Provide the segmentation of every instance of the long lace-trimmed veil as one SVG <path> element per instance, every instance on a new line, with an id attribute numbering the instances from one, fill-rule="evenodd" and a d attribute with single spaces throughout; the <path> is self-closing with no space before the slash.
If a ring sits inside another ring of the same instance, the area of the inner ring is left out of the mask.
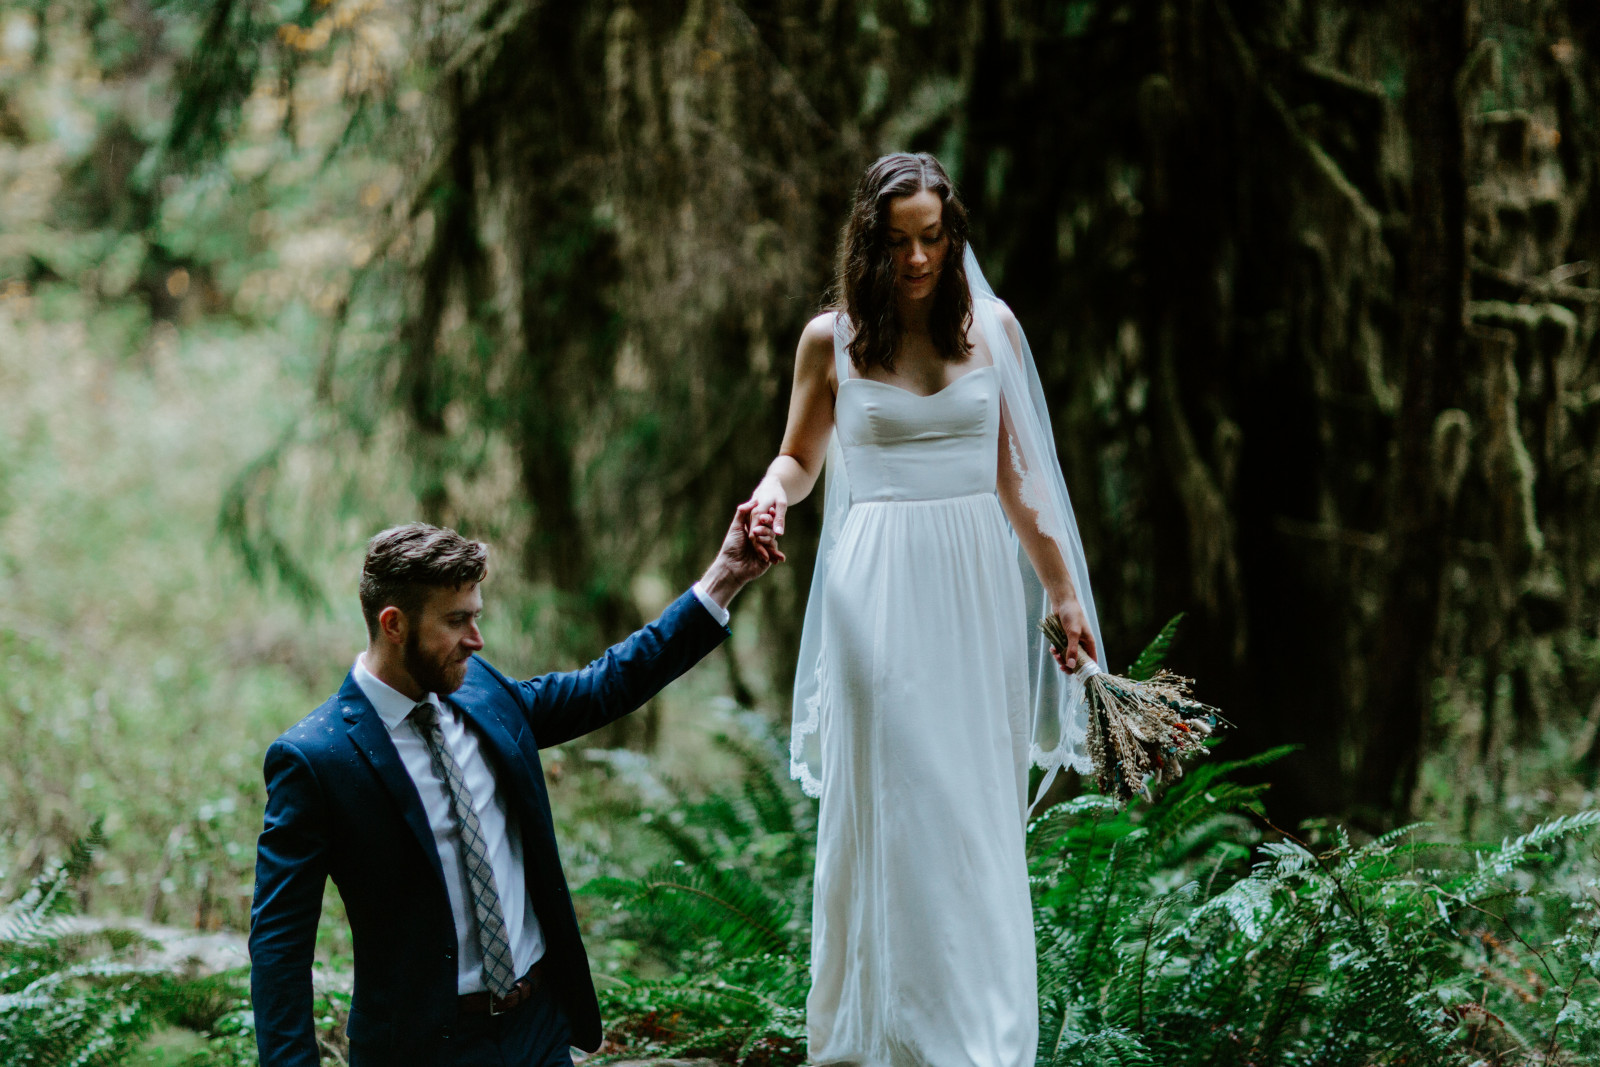
<path id="1" fill-rule="evenodd" d="M 1048 409 L 1031 350 L 1019 324 L 989 286 L 969 245 L 964 258 L 976 328 L 995 358 L 1002 398 L 1002 443 L 1021 481 L 1023 501 L 1035 516 L 1039 529 L 1059 545 L 1070 569 L 1102 665 L 1106 658 L 1080 535 L 1055 448 Z M 850 507 L 850 490 L 836 432 L 829 445 L 825 468 L 824 515 L 815 568 L 805 614 L 794 693 L 790 772 L 810 797 L 822 795 L 820 728 L 831 698 L 825 666 L 822 600 L 831 556 Z M 1065 675 L 1056 665 L 1036 624 L 1050 608 L 1044 588 L 1012 531 L 1030 617 L 1026 620 L 1033 711 L 1030 759 L 1045 772 L 1036 792 L 1035 804 L 1063 765 L 1085 772 L 1093 768 L 1086 750 L 1087 714 L 1081 675 Z M 838 381 L 848 377 L 849 324 L 842 314 L 837 317 L 834 342 Z"/>

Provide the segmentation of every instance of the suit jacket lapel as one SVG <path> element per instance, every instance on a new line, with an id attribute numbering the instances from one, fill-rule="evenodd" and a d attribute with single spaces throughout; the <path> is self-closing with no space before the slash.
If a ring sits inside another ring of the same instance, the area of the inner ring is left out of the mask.
<path id="1" fill-rule="evenodd" d="M 553 833 L 546 814 L 547 804 L 540 803 L 543 784 L 541 775 L 537 774 L 523 749 L 522 742 L 530 737 L 525 729 L 519 729 L 515 738 L 500 717 L 486 708 L 487 701 L 471 699 L 476 693 L 470 683 L 447 699 L 473 726 L 497 773 L 497 788 L 509 805 L 516 805 L 523 813 L 523 837 L 525 848 L 529 840 L 529 818 L 536 820 L 539 830 L 546 835 Z"/>
<path id="2" fill-rule="evenodd" d="M 442 890 L 444 878 L 435 840 L 419 795 L 394 746 L 386 726 L 351 674 L 338 694 L 350 741 L 367 762 L 398 807 L 401 816 L 419 843 Z"/>

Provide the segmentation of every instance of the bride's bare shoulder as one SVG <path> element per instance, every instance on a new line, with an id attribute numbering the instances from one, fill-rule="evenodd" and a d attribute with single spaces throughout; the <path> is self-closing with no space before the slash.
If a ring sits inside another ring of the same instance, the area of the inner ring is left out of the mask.
<path id="1" fill-rule="evenodd" d="M 1007 337 L 1014 356 L 1020 360 L 1021 338 L 1020 324 L 1008 305 L 996 297 L 988 297 L 987 302 L 997 324 Z M 981 336 L 981 331 L 977 329 L 977 317 L 975 314 L 971 322 L 972 333 Z"/>
<path id="2" fill-rule="evenodd" d="M 1018 328 L 1018 321 L 1014 314 L 1006 303 L 995 296 L 980 296 L 975 297 L 977 301 L 981 302 L 981 306 L 991 311 L 1002 326 L 1008 330 Z M 968 322 L 972 322 L 977 319 L 980 306 L 975 305 L 972 311 L 972 319 Z"/>
<path id="3" fill-rule="evenodd" d="M 830 309 L 819 314 L 809 321 L 802 333 L 801 346 L 827 347 L 828 352 L 832 352 L 837 324 L 842 313 L 836 310 Z"/>
<path id="4" fill-rule="evenodd" d="M 830 309 L 818 315 L 809 322 L 802 332 L 797 351 L 797 374 L 832 374 L 836 323 L 839 312 Z"/>

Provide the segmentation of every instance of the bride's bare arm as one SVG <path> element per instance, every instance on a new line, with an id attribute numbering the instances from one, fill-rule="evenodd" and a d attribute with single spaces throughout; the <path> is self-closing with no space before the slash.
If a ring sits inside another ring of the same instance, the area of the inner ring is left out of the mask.
<path id="1" fill-rule="evenodd" d="M 834 418 L 834 402 L 838 385 L 834 368 L 834 312 L 828 312 L 814 318 L 803 331 L 797 350 L 794 382 L 785 433 L 778 456 L 773 460 L 751 499 L 756 514 L 773 513 L 772 534 L 783 534 L 787 507 L 804 499 L 813 490 L 822 468 Z"/>
<path id="2" fill-rule="evenodd" d="M 1098 654 L 1065 557 L 1059 544 L 1041 529 L 1036 510 L 1026 502 L 1022 474 L 1017 467 L 1021 457 L 1013 458 L 1013 436 L 1008 413 L 1002 401 L 997 468 L 997 491 L 1003 508 L 1050 600 L 1053 613 L 1059 618 L 1071 641 L 1065 654 L 1056 654 L 1057 661 L 1064 669 L 1075 670 L 1079 665 L 1079 648 L 1089 658 L 1098 660 Z M 1002 326 L 1010 336 L 1012 353 L 1020 353 L 1020 330 L 1008 308 L 997 312 Z"/>
<path id="3" fill-rule="evenodd" d="M 1023 478 L 1012 461 L 1008 419 L 1002 405 L 1002 422 L 1000 431 L 997 470 L 997 491 L 1003 508 L 1049 598 L 1053 612 L 1061 621 L 1070 641 L 1067 652 L 1056 656 L 1058 663 L 1066 670 L 1075 670 L 1079 665 L 1079 647 L 1086 657 L 1098 660 L 1098 654 L 1068 566 L 1060 546 L 1040 528 L 1037 512 L 1026 501 L 1023 489 Z"/>
<path id="4" fill-rule="evenodd" d="M 1010 523 L 1052 602 L 1056 603 L 1076 598 L 1076 592 L 1064 556 L 1055 540 L 1041 531 L 1036 511 L 1024 501 L 1022 479 L 1012 462 L 1009 453 L 1009 429 L 1006 417 L 1002 414 L 997 471 L 997 487 L 1000 501 Z"/>

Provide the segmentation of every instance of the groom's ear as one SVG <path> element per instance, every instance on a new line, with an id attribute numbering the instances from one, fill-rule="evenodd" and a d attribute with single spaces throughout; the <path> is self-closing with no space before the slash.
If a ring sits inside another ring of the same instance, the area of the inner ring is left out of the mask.
<path id="1" fill-rule="evenodd" d="M 377 620 L 380 633 L 389 642 L 396 645 L 404 645 L 410 623 L 402 609 L 389 604 L 378 613 Z"/>

